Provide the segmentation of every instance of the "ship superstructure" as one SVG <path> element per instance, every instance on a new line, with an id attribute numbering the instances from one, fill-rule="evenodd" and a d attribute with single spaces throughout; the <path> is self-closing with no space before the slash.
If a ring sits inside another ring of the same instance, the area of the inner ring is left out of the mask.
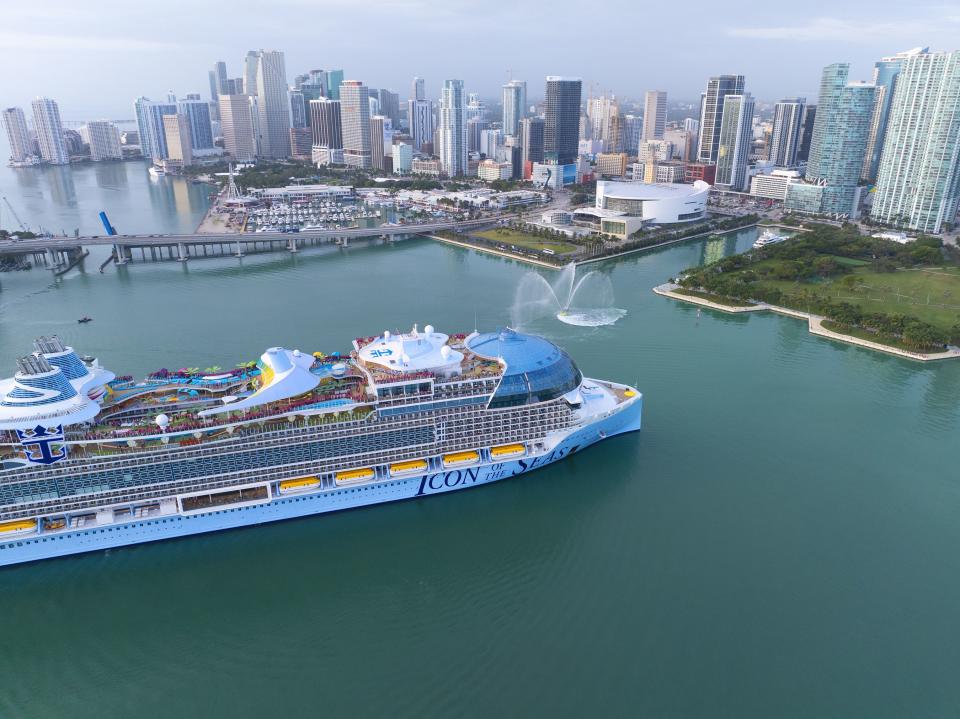
<path id="1" fill-rule="evenodd" d="M 428 325 L 424 329 L 356 339 L 349 355 L 310 353 L 276 347 L 231 370 L 187 368 L 155 371 L 142 382 L 108 372 L 94 358 L 82 357 L 55 337 L 37 339 L 34 352 L 19 359 L 15 376 L 0 383 L 0 564 L 7 564 L 421 496 L 498 480 L 553 462 L 604 437 L 640 428 L 641 398 L 636 388 L 584 378 L 566 352 L 544 339 L 506 329 L 491 333 L 445 335 Z"/>

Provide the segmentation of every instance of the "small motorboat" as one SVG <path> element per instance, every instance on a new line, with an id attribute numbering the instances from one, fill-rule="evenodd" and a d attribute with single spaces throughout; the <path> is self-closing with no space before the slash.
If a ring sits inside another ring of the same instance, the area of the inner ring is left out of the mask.
<path id="1" fill-rule="evenodd" d="M 80 323 L 83 324 L 88 323 L 92 321 L 92 318 L 88 316 L 85 316 L 77 320 L 79 324 Z"/>

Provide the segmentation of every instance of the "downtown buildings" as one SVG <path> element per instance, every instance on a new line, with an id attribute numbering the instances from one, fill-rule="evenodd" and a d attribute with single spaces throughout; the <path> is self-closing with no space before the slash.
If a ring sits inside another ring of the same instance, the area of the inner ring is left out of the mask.
<path id="1" fill-rule="evenodd" d="M 659 90 L 646 91 L 644 105 L 644 115 L 642 135 L 643 141 L 663 139 L 666 122 L 667 110 L 667 92 Z"/>
<path id="2" fill-rule="evenodd" d="M 889 114 L 878 172 L 877 189 L 871 212 L 872 219 L 922 232 L 940 232 L 945 223 L 953 223 L 960 199 L 960 52 L 921 52 L 903 57 Z"/>
<path id="3" fill-rule="evenodd" d="M 718 158 L 720 143 L 720 135 L 724 106 L 724 100 L 727 95 L 743 95 L 746 80 L 743 75 L 721 75 L 710 78 L 705 92 L 702 97 L 699 133 L 699 143 L 696 162 L 704 164 L 715 164 Z"/>
<path id="4" fill-rule="evenodd" d="M 31 164 L 35 158 L 32 141 L 23 110 L 18 107 L 10 107 L 3 110 L 2 114 L 4 125 L 7 135 L 10 152 L 10 161 L 11 165 Z"/>
<path id="5" fill-rule="evenodd" d="M 582 79 L 557 76 L 547 76 L 546 81 L 544 120 L 544 161 L 562 166 L 575 163 L 578 157 L 580 112 L 582 85 Z"/>
<path id="6" fill-rule="evenodd" d="M 503 130 L 505 135 L 514 136 L 519 134 L 521 121 L 526 115 L 526 81 L 512 80 L 502 87 L 503 119 Z"/>
<path id="7" fill-rule="evenodd" d="M 341 110 L 343 149 L 343 161 L 348 166 L 363 169 L 372 169 L 372 154 L 370 124 L 370 109 L 368 88 L 361 82 L 356 80 L 345 80 L 339 87 Z"/>
<path id="8" fill-rule="evenodd" d="M 67 164 L 71 161 L 66 145 L 58 106 L 56 102 L 50 98 L 38 97 L 32 103 L 34 125 L 42 159 L 49 164 Z"/>
<path id="9" fill-rule="evenodd" d="M 91 121 L 86 124 L 86 132 L 90 153 L 90 159 L 95 162 L 107 160 L 122 159 L 122 153 L 119 130 L 114 124 L 106 120 Z"/>
<path id="10" fill-rule="evenodd" d="M 437 147 L 443 172 L 450 177 L 462 176 L 467 174 L 468 143 L 466 121 L 467 109 L 464 100 L 464 89 L 462 80 L 446 80 L 442 89 L 439 110 L 439 118 L 437 134 Z"/>

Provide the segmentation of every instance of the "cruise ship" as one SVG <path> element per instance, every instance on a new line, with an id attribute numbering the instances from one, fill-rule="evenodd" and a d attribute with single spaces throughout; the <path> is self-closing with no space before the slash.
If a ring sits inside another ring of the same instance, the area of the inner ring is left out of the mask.
<path id="1" fill-rule="evenodd" d="M 36 339 L 33 352 L 19 359 L 14 377 L 0 380 L 0 566 L 449 492 L 510 478 L 555 462 L 610 436 L 640 429 L 642 398 L 636 387 L 584 377 L 567 353 L 546 339 L 505 328 L 495 332 L 448 335 L 427 327 L 354 340 L 350 353 L 323 354 L 275 347 L 231 370 L 159 369 L 142 381 L 110 372 L 93 357 L 81 356 L 55 336 Z"/>

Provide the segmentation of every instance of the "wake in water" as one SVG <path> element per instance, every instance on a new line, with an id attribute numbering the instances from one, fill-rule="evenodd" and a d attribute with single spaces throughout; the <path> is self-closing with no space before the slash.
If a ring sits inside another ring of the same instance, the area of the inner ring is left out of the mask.
<path id="1" fill-rule="evenodd" d="M 521 328 L 539 319 L 552 316 L 564 323 L 576 326 L 595 327 L 614 323 L 626 314 L 626 310 L 614 307 L 613 288 L 609 278 L 594 271 L 589 272 L 578 280 L 574 264 L 570 263 L 562 270 L 553 286 L 543 276 L 535 272 L 526 273 L 518 286 L 511 312 L 513 327 Z"/>

